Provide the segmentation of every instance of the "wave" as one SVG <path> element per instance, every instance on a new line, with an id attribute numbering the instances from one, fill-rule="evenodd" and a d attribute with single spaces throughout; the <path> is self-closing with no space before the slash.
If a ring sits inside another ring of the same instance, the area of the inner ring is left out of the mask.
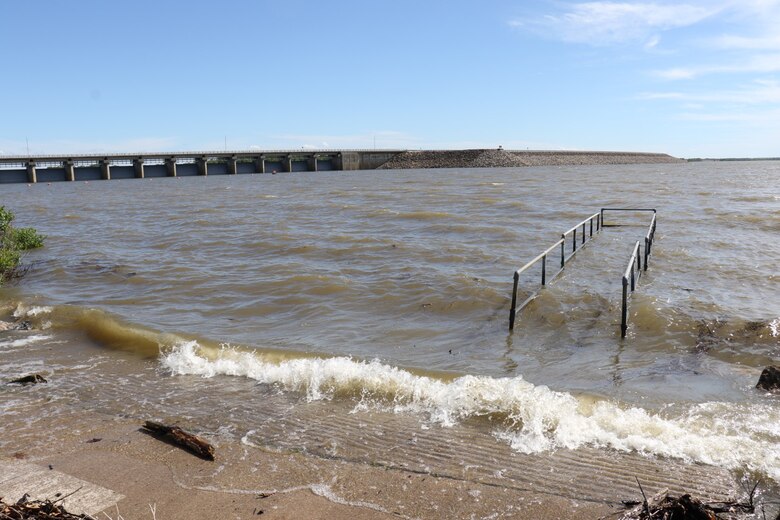
<path id="1" fill-rule="evenodd" d="M 590 446 L 675 458 L 733 469 L 743 468 L 760 472 L 780 481 L 780 410 L 773 406 L 708 403 L 695 405 L 677 415 L 650 412 L 637 407 L 624 407 L 615 402 L 574 395 L 531 384 L 520 376 L 505 378 L 465 375 L 448 380 L 422 375 L 374 361 L 359 361 L 349 358 L 269 360 L 264 354 L 225 347 L 213 349 L 192 341 L 180 343 L 161 357 L 161 364 L 173 374 L 210 377 L 221 375 L 245 377 L 292 392 L 299 392 L 311 401 L 348 397 L 358 402 L 357 407 L 378 407 L 398 413 L 418 413 L 443 426 L 451 426 L 470 418 L 486 417 L 501 424 L 494 432 L 497 438 L 509 443 L 513 449 L 525 453 L 537 453 L 563 448 L 573 449 Z"/>
<path id="2" fill-rule="evenodd" d="M 34 320 L 50 322 L 49 335 L 61 329 L 81 331 L 93 341 L 109 348 L 131 351 L 145 357 L 158 358 L 161 366 L 173 375 L 227 376 L 244 377 L 285 391 L 299 393 L 310 401 L 342 399 L 354 402 L 356 410 L 376 408 L 397 413 L 417 414 L 432 422 L 447 427 L 473 419 L 484 419 L 491 425 L 495 437 L 522 453 L 539 453 L 563 448 L 572 449 L 589 446 L 710 464 L 730 469 L 744 469 L 760 472 L 780 482 L 780 408 L 771 402 L 679 404 L 656 412 L 600 398 L 557 391 L 525 381 L 522 376 L 504 377 L 446 374 L 395 367 L 376 360 L 363 361 L 345 357 L 325 357 L 292 351 L 229 346 L 180 334 L 160 333 L 145 327 L 126 323 L 102 311 L 69 306 L 41 307 L 18 306 L 16 314 Z M 773 321 L 766 326 L 775 331 L 779 326 Z M 1 346 L 12 348 L 21 346 L 10 342 Z"/>

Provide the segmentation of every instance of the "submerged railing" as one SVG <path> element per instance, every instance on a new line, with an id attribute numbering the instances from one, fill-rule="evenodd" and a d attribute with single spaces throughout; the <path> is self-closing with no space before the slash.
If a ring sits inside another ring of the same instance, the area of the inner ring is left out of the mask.
<path id="1" fill-rule="evenodd" d="M 653 211 L 653 216 L 648 231 L 644 238 L 644 252 L 642 248 L 640 241 L 636 241 L 626 269 L 622 278 L 621 332 L 621 337 L 625 338 L 628 326 L 628 306 L 629 286 L 631 294 L 635 291 L 637 282 L 641 276 L 643 270 L 647 270 L 656 228 L 656 220 L 657 214 L 655 209 L 606 208 L 602 210 L 602 220 L 604 210 L 613 211 Z M 644 255 L 644 263 L 642 259 Z"/>
<path id="2" fill-rule="evenodd" d="M 595 230 L 597 234 L 602 228 L 603 212 L 592 215 L 562 234 L 560 239 L 554 244 L 542 253 L 519 269 L 514 274 L 514 281 L 512 295 L 512 300 L 509 319 L 509 329 L 513 330 L 516 316 L 520 311 L 536 298 L 541 290 L 547 284 L 547 257 L 554 250 L 560 246 L 560 267 L 548 281 L 554 280 L 563 270 L 566 263 L 576 255 L 578 242 L 577 231 L 581 229 L 581 241 L 580 248 L 593 238 L 594 228 L 594 218 L 596 222 Z M 535 291 L 518 306 L 517 297 L 520 275 L 532 267 L 541 260 L 541 287 Z M 566 257 L 567 235 L 571 235 L 571 253 Z M 587 226 L 589 222 L 589 233 Z"/>
<path id="3" fill-rule="evenodd" d="M 621 337 L 625 337 L 627 329 L 628 297 L 628 287 L 633 293 L 643 268 L 647 270 L 656 228 L 656 210 L 651 208 L 602 208 L 599 213 L 592 215 L 562 234 L 560 239 L 550 247 L 515 272 L 514 277 L 511 306 L 509 320 L 509 329 L 513 330 L 517 313 L 521 312 L 528 304 L 536 298 L 548 282 L 554 280 L 563 270 L 567 262 L 576 256 L 579 241 L 581 249 L 593 236 L 594 230 L 594 219 L 596 234 L 606 225 L 604 221 L 604 213 L 608 211 L 631 212 L 652 212 L 653 216 L 647 233 L 644 238 L 644 250 L 638 240 L 634 246 L 629 262 L 622 279 L 623 289 L 621 317 Z M 528 296 L 519 306 L 517 302 L 520 275 L 541 261 L 541 284 L 539 288 Z M 548 279 L 547 274 L 547 257 L 560 246 L 560 268 Z M 571 253 L 567 256 L 566 244 L 571 234 Z M 581 230 L 581 237 L 578 241 L 577 232 Z"/>

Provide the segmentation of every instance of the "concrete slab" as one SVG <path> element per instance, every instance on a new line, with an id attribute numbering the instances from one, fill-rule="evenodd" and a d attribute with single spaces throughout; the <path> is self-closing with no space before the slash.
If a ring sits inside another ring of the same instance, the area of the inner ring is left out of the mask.
<path id="1" fill-rule="evenodd" d="M 61 502 L 68 511 L 74 514 L 96 515 L 105 509 L 112 506 L 125 497 L 111 490 L 46 467 L 19 461 L 0 459 L 0 495 L 6 503 L 12 503 L 18 501 L 26 492 L 32 499 L 41 500 L 49 499 L 53 501 L 60 497 L 70 495 Z"/>

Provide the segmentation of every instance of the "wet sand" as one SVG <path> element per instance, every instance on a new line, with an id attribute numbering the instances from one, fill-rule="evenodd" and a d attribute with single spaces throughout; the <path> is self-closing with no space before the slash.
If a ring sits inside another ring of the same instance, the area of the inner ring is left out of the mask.
<path id="1" fill-rule="evenodd" d="M 74 417 L 71 432 L 28 449 L 23 446 L 7 447 L 0 460 L 0 465 L 32 464 L 70 475 L 113 491 L 125 497 L 104 512 L 115 519 L 119 514 L 126 519 L 152 518 L 150 504 L 155 508 L 156 518 L 161 520 L 203 518 L 247 518 L 259 516 L 273 519 L 322 518 L 378 519 L 383 518 L 532 518 L 536 519 L 597 518 L 615 511 L 611 504 L 583 501 L 549 494 L 339 460 L 329 460 L 300 453 L 276 453 L 246 448 L 235 442 L 218 445 L 216 462 L 204 461 L 177 447 L 165 443 L 139 431 L 138 422 L 131 419 L 117 419 L 82 413 Z M 9 485 L 0 478 L 0 495 Z M 67 494 L 74 490 L 64 488 L 60 493 Z M 86 442 L 98 438 L 99 442 Z"/>

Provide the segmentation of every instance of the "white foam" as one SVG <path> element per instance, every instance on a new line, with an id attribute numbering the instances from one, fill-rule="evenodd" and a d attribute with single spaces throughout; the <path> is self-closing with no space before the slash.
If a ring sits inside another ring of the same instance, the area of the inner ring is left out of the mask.
<path id="1" fill-rule="evenodd" d="M 13 316 L 18 319 L 25 317 L 35 317 L 41 315 L 49 314 L 53 311 L 52 307 L 46 306 L 39 306 L 27 307 L 27 304 L 20 303 L 14 311 Z"/>
<path id="2" fill-rule="evenodd" d="M 4 341 L 0 341 L 0 348 L 16 348 L 25 346 L 42 341 L 46 340 L 51 339 L 52 336 L 46 335 L 32 335 L 12 340 Z"/>
<path id="3" fill-rule="evenodd" d="M 335 393 L 346 393 L 365 402 L 401 413 L 422 413 L 435 422 L 447 427 L 469 417 L 504 413 L 516 426 L 495 431 L 495 436 L 523 453 L 535 453 L 562 448 L 576 448 L 587 445 L 706 463 L 733 469 L 740 468 L 760 471 L 780 482 L 780 411 L 777 406 L 724 403 L 706 403 L 692 406 L 684 413 L 673 414 L 652 413 L 640 408 L 621 406 L 615 402 L 581 400 L 570 394 L 531 384 L 521 377 L 501 378 L 467 375 L 448 382 L 415 374 L 375 361 L 357 361 L 342 357 L 323 359 L 294 359 L 276 363 L 266 362 L 262 355 L 225 348 L 208 359 L 199 354 L 199 344 L 189 341 L 176 347 L 163 357 L 162 364 L 174 374 L 195 374 L 210 377 L 220 374 L 246 377 L 290 391 L 301 392 L 310 400 L 331 399 Z"/>

